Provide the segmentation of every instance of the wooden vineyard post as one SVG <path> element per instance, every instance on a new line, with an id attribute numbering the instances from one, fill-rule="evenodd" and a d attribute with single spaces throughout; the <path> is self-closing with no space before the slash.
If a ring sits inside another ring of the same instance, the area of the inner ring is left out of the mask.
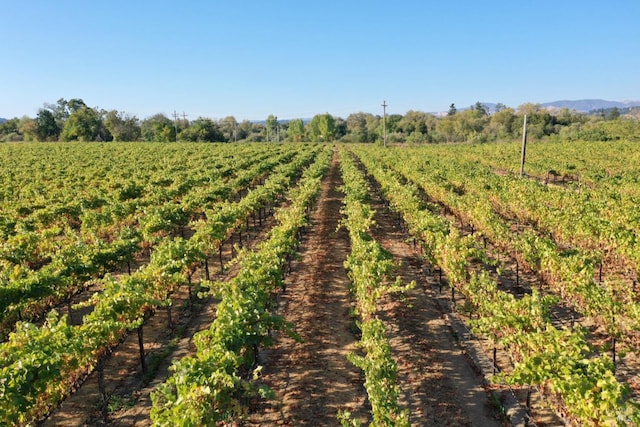
<path id="1" fill-rule="evenodd" d="M 139 348 L 140 357 L 142 373 L 145 374 L 147 373 L 147 366 L 146 362 L 144 346 L 143 333 L 143 327 L 142 325 L 137 328 L 137 333 Z"/>
<path id="2" fill-rule="evenodd" d="M 524 118 L 523 130 L 522 149 L 521 154 L 520 175 L 521 177 L 524 176 L 524 167 L 526 154 L 526 150 L 527 128 L 527 116 L 525 113 Z"/>

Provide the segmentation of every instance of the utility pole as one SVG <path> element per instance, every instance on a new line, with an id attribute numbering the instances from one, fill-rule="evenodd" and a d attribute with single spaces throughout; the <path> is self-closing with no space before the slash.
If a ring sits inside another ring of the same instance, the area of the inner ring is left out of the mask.
<path id="1" fill-rule="evenodd" d="M 175 141 L 177 141 L 178 129 L 177 124 L 178 118 L 179 116 L 175 110 L 174 109 L 173 115 L 174 121 L 175 139 Z"/>
<path id="2" fill-rule="evenodd" d="M 527 116 L 525 113 L 524 118 L 523 131 L 522 148 L 521 155 L 520 176 L 524 176 L 524 168 L 526 152 L 527 127 Z"/>
<path id="3" fill-rule="evenodd" d="M 383 109 L 383 144 L 385 148 L 387 144 L 386 119 L 386 108 L 388 105 L 386 104 L 386 100 L 383 100 L 383 105 L 382 103 Z"/>

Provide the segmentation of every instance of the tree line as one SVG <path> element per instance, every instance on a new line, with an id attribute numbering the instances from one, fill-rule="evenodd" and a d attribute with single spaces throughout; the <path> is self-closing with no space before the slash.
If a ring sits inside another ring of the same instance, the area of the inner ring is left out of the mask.
<path id="1" fill-rule="evenodd" d="M 89 107 L 82 99 L 61 99 L 54 103 L 45 103 L 34 118 L 26 117 L 10 119 L 0 124 L 0 141 L 154 141 L 161 142 L 182 141 L 205 142 L 301 142 L 306 141 L 381 142 L 385 126 L 389 143 L 422 143 L 507 141 L 522 138 L 523 116 L 527 115 L 528 137 L 536 139 L 587 140 L 593 141 L 622 139 L 640 140 L 640 121 L 637 114 L 622 114 L 617 108 L 599 111 L 595 114 L 586 114 L 564 108 L 551 112 L 538 104 L 526 103 L 514 109 L 498 103 L 493 111 L 479 102 L 466 109 L 458 110 L 452 103 L 444 116 L 412 110 L 404 114 L 392 114 L 385 117 L 363 112 L 352 113 L 346 119 L 328 114 L 318 114 L 310 119 L 279 120 L 275 115 L 269 115 L 264 122 L 238 121 L 232 116 L 216 120 L 204 117 L 192 120 L 176 117 L 172 119 L 161 113 L 142 119 L 126 112 Z"/>

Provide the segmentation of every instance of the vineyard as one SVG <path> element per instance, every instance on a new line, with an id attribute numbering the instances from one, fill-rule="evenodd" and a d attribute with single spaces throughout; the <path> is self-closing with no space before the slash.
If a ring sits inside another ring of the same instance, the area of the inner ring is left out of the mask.
<path id="1" fill-rule="evenodd" d="M 511 144 L 443 145 L 383 148 L 375 145 L 138 143 L 0 144 L 0 425 L 290 425 L 397 426 L 420 425 L 640 425 L 640 183 L 640 150 L 631 142 L 532 143 L 524 177 L 519 177 L 519 146 Z"/>

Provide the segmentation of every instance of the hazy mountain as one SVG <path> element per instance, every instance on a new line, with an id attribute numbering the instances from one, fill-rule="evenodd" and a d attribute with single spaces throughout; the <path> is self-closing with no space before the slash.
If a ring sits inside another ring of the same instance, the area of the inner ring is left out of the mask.
<path id="1" fill-rule="evenodd" d="M 566 108 L 580 112 L 588 113 L 590 112 L 606 110 L 616 107 L 619 109 L 628 109 L 632 107 L 640 107 L 640 101 L 610 101 L 598 99 L 584 99 L 582 100 L 564 100 L 542 103 L 539 105 L 543 108 L 551 110 L 558 110 L 562 108 Z M 490 102 L 480 102 L 488 111 L 491 114 L 495 113 L 497 104 Z M 463 111 L 473 107 L 476 105 L 474 104 L 470 106 L 456 106 L 458 111 Z M 444 116 L 448 113 L 445 111 L 433 114 L 440 116 Z M 517 106 L 510 105 L 511 108 L 517 109 Z"/>
<path id="2" fill-rule="evenodd" d="M 562 100 L 540 104 L 544 108 L 567 108 L 571 110 L 575 110 L 581 112 L 589 112 L 594 110 L 609 109 L 614 107 L 621 108 L 640 106 L 640 101 L 625 101 L 621 102 L 615 101 L 610 101 L 598 99 L 586 99 L 582 100 Z"/>
<path id="3" fill-rule="evenodd" d="M 0 124 L 1 124 L 7 121 L 9 119 L 1 118 L 0 119 Z"/>

